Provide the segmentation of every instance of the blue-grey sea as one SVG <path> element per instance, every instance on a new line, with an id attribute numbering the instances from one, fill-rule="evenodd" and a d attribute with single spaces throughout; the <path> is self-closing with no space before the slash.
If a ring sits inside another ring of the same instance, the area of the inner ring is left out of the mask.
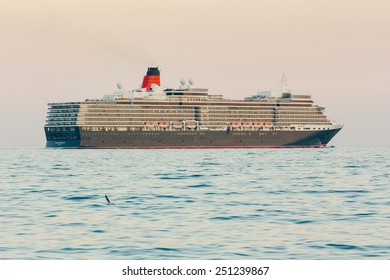
<path id="1" fill-rule="evenodd" d="M 0 149 L 0 259 L 225 259 L 390 259 L 390 147 L 332 147 L 319 149 L 252 149 L 164 150 L 69 150 L 36 148 Z M 115 205 L 107 205 L 105 193 Z"/>

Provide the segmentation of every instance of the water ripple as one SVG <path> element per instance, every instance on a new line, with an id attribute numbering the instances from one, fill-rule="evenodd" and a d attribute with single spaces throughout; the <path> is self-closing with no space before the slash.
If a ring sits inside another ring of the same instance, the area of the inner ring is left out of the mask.
<path id="1" fill-rule="evenodd" d="M 73 150 L 41 149 L 0 149 L 0 179 L 2 210 L 0 214 L 0 259 L 388 259 L 390 252 L 390 209 L 389 190 L 390 148 L 333 147 L 329 149 L 173 150 Z M 109 196 L 116 205 L 107 205 L 104 194 Z"/>
<path id="2" fill-rule="evenodd" d="M 64 198 L 67 200 L 83 200 L 94 199 L 98 196 L 69 196 Z"/>
<path id="3" fill-rule="evenodd" d="M 342 250 L 358 250 L 363 251 L 366 250 L 362 247 L 352 245 L 344 244 L 326 244 L 326 246 L 336 248 Z"/>

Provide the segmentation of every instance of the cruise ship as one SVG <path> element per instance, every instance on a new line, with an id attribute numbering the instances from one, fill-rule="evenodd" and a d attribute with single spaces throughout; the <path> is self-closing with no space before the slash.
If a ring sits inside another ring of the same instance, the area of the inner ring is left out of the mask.
<path id="1" fill-rule="evenodd" d="M 122 89 L 122 84 L 118 83 L 118 89 L 112 94 L 106 95 L 101 99 L 86 100 L 82 102 L 49 103 L 45 127 L 46 147 L 73 148 L 149 148 L 157 149 L 166 148 L 310 148 L 325 147 L 334 136 L 342 129 L 342 125 L 329 120 L 324 113 L 325 108 L 315 104 L 310 95 L 294 94 L 285 89 L 275 96 L 270 91 L 264 90 L 242 99 L 228 99 L 220 95 L 210 94 L 206 88 L 195 87 L 192 79 L 187 80 L 181 79 L 179 87 L 163 88 L 160 84 L 160 71 L 158 67 L 149 67 L 139 89 L 128 91 Z"/>

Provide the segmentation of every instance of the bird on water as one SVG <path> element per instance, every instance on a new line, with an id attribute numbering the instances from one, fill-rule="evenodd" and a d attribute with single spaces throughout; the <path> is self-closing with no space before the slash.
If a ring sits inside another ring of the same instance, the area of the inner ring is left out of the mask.
<path id="1" fill-rule="evenodd" d="M 115 204 L 111 202 L 106 194 L 105 193 L 106 202 L 107 200 L 107 205 L 115 205 Z"/>

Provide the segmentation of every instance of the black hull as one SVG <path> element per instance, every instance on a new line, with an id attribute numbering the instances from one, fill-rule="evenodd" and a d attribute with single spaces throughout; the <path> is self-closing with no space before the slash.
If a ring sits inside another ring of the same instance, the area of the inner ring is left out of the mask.
<path id="1" fill-rule="evenodd" d="M 171 148 L 173 149 L 178 148 L 291 148 L 322 147 L 326 146 L 331 139 L 337 134 L 340 129 L 335 129 L 312 131 L 234 131 L 229 132 L 225 131 L 80 131 L 77 126 L 71 131 L 52 132 L 45 129 L 47 141 L 46 147 L 75 148 L 121 148 L 125 149 L 148 148 L 156 149 Z"/>

